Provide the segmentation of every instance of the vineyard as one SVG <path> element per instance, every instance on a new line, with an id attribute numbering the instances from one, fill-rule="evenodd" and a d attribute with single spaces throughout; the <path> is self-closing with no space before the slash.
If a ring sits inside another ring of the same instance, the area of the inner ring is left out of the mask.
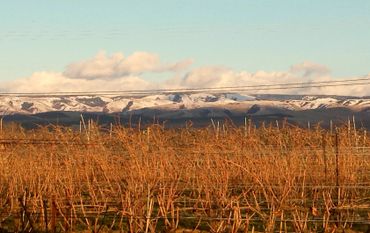
<path id="1" fill-rule="evenodd" d="M 0 232 L 213 232 L 363 232 L 370 231 L 370 142 L 366 130 L 358 129 L 351 123 L 342 127 L 327 130 L 317 127 L 302 129 L 283 122 L 276 125 L 263 125 L 257 128 L 250 121 L 238 128 L 231 123 L 213 124 L 206 128 L 194 128 L 190 125 L 180 129 L 165 129 L 163 125 L 154 124 L 148 127 L 136 128 L 113 126 L 108 129 L 102 128 L 92 122 L 78 130 L 70 128 L 55 126 L 42 127 L 32 130 L 25 130 L 16 125 L 3 125 L 0 135 Z"/>

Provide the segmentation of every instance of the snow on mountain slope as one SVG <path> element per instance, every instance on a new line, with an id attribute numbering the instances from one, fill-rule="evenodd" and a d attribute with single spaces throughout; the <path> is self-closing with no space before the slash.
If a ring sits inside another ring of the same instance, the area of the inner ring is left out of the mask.
<path id="1" fill-rule="evenodd" d="M 305 110 L 308 109 L 314 109 L 323 108 L 334 107 L 338 106 L 338 100 L 333 98 L 322 98 L 312 99 L 304 98 L 301 100 L 293 100 L 288 102 L 300 108 Z"/>
<path id="2" fill-rule="evenodd" d="M 261 100 L 255 97 L 239 93 L 212 94 L 208 93 L 184 94 L 180 93 L 178 94 L 160 94 L 141 97 L 112 96 L 51 96 L 8 96 L 4 95 L 0 96 L 0 115 L 9 115 L 17 113 L 26 114 L 32 114 L 44 112 L 63 111 L 94 112 L 104 112 L 108 113 L 117 112 L 128 112 L 143 109 L 187 109 L 210 108 L 223 108 L 227 106 L 238 106 L 241 108 L 247 108 L 259 106 L 263 106 L 275 109 L 284 109 L 298 111 L 312 109 L 344 107 L 356 111 L 362 111 L 370 108 L 370 98 L 348 98 L 324 97 L 307 96 L 302 98 L 291 98 L 276 100 Z"/>

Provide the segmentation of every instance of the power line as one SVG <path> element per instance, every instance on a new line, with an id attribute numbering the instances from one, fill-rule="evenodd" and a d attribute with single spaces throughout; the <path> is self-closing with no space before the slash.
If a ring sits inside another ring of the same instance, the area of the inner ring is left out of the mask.
<path id="1" fill-rule="evenodd" d="M 235 92 L 249 91 L 282 90 L 292 89 L 315 88 L 329 87 L 348 86 L 357 86 L 370 85 L 370 78 L 360 78 L 356 79 L 352 79 L 332 81 L 304 82 L 269 84 L 249 85 L 233 86 L 213 87 L 191 88 L 158 89 L 140 90 L 141 89 L 133 90 L 113 90 L 91 91 L 77 91 L 55 92 L 0 92 L 0 96 L 10 96 L 8 95 L 17 96 L 51 96 L 60 95 L 77 96 L 82 95 L 103 94 L 107 95 L 112 94 L 141 95 L 150 94 L 163 94 L 186 93 L 197 93 L 206 91 L 210 93 Z"/>

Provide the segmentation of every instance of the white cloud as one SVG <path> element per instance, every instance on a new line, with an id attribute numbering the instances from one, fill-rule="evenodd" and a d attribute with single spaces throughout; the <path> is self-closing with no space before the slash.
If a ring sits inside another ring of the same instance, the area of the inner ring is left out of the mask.
<path id="1" fill-rule="evenodd" d="M 291 66 L 291 67 L 290 71 L 293 73 L 297 73 L 303 75 L 303 77 L 307 77 L 318 76 L 327 75 L 330 73 L 330 69 L 325 66 L 308 61 L 305 61 L 305 62 Z"/>
<path id="2" fill-rule="evenodd" d="M 186 74 L 183 78 L 179 80 L 179 86 L 195 88 L 198 87 L 228 87 L 247 86 L 260 85 L 285 83 L 302 81 L 288 72 L 271 72 L 259 71 L 254 73 L 244 72 L 246 71 L 239 72 L 229 69 L 222 67 L 215 67 L 204 67 L 193 70 Z"/>
<path id="3" fill-rule="evenodd" d="M 329 75 L 329 69 L 322 65 L 310 62 L 306 62 L 292 66 L 289 71 L 280 71 L 272 72 L 260 71 L 252 73 L 244 71 L 236 71 L 225 67 L 215 66 L 209 66 L 197 68 L 183 73 L 191 64 L 190 60 L 181 61 L 176 63 L 165 64 L 161 62 L 158 56 L 150 53 L 142 52 L 137 52 L 125 58 L 120 52 L 109 56 L 102 52 L 94 57 L 84 61 L 73 63 L 67 67 L 65 71 L 61 73 L 51 72 L 37 72 L 27 78 L 20 79 L 6 83 L 2 83 L 1 87 L 3 91 L 12 92 L 54 92 L 87 91 L 138 90 L 165 88 L 194 88 L 227 87 L 262 85 L 272 85 L 286 83 L 293 83 L 323 81 L 334 81 L 335 79 Z M 292 89 L 278 89 L 268 90 L 262 87 L 250 88 L 248 92 L 251 94 L 259 93 L 290 94 L 313 94 L 350 95 L 370 95 L 370 89 L 368 85 L 357 86 L 323 87 Z M 147 80 L 141 77 L 143 73 L 150 73 L 144 76 L 146 76 L 153 72 L 172 72 L 172 78 L 160 83 Z"/>
<path id="4" fill-rule="evenodd" d="M 67 77 L 79 79 L 109 79 L 118 78 L 124 76 L 137 75 L 146 72 L 169 72 L 167 71 L 176 72 L 185 69 L 191 64 L 190 60 L 181 61 L 173 64 L 162 64 L 158 55 L 146 52 L 136 52 L 126 58 L 122 53 L 116 53 L 110 56 L 103 51 L 92 58 L 84 61 L 73 63 L 67 66 L 63 74 Z"/>
<path id="5" fill-rule="evenodd" d="M 10 82 L 4 84 L 4 89 L 10 92 L 27 92 L 25 93 L 40 92 L 42 93 L 47 92 L 75 92 L 82 91 L 86 92 L 90 91 L 119 90 L 136 90 L 151 89 L 155 87 L 153 84 L 138 77 L 133 76 L 129 76 L 117 78 L 107 81 L 108 80 L 98 79 L 91 80 L 85 79 L 79 79 L 71 78 L 67 77 L 60 73 L 46 72 L 38 72 L 27 78 L 20 79 Z"/>
<path id="6" fill-rule="evenodd" d="M 302 64 L 292 66 L 294 71 L 291 70 L 287 71 L 272 72 L 260 71 L 253 73 L 242 71 L 240 72 L 222 67 L 204 67 L 192 70 L 183 76 L 182 78 L 178 77 L 168 81 L 165 84 L 167 88 L 175 87 L 194 88 L 221 87 L 255 86 L 262 85 L 277 85 L 275 89 L 271 89 L 271 86 L 248 87 L 248 93 L 251 94 L 310 94 L 315 95 L 319 94 L 326 95 L 353 95 L 355 96 L 370 95 L 370 89 L 367 85 L 326 86 L 323 84 L 319 87 L 305 87 L 301 85 L 294 85 L 303 88 L 287 88 L 290 86 L 284 85 L 278 85 L 276 84 L 303 83 L 310 83 L 324 81 L 337 81 L 339 80 L 328 75 L 329 69 L 324 66 L 312 63 L 304 63 Z M 347 79 L 356 78 L 354 77 L 350 77 Z"/>

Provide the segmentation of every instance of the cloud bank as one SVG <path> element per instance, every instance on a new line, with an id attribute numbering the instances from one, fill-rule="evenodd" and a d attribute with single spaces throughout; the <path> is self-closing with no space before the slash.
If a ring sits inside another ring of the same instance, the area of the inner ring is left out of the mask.
<path id="1" fill-rule="evenodd" d="M 144 90 L 147 89 L 151 89 L 155 86 L 152 83 L 138 77 L 134 76 L 129 76 L 113 79 L 108 81 L 104 79 L 97 79 L 91 80 L 83 78 L 73 78 L 67 77 L 60 73 L 46 72 L 35 72 L 31 77 L 20 79 L 7 83 L 3 85 L 5 92 L 30 93 L 61 92 L 85 92 L 90 91 L 113 90 L 130 90 L 134 89 L 136 90 L 140 89 Z"/>
<path id="2" fill-rule="evenodd" d="M 305 62 L 298 64 L 292 66 L 290 70 L 293 73 L 300 73 L 303 77 L 322 76 L 327 75 L 331 72 L 330 71 L 327 67 L 320 64 L 316 64 L 312 62 L 308 61 L 305 61 Z"/>
<path id="3" fill-rule="evenodd" d="M 172 63 L 163 63 L 160 59 L 158 55 L 146 52 L 136 52 L 126 57 L 121 53 L 116 53 L 108 56 L 105 52 L 99 52 L 95 57 L 67 65 L 63 72 L 46 72 L 48 71 L 37 72 L 28 77 L 1 84 L 3 92 L 53 92 L 92 91 L 148 90 L 150 89 L 193 88 L 226 87 L 261 85 L 270 85 L 286 83 L 293 83 L 323 81 L 333 81 L 337 80 L 330 75 L 330 69 L 322 65 L 307 61 L 291 66 L 289 70 L 272 72 L 262 71 L 253 72 L 241 71 L 236 71 L 226 67 L 214 66 L 208 66 L 191 69 L 191 60 L 185 60 Z M 370 89 L 368 85 L 358 86 L 351 86 L 329 87 L 322 86 L 313 88 L 291 89 L 282 89 L 268 90 L 259 88 L 251 89 L 248 94 L 266 93 L 281 94 L 305 94 L 346 95 L 361 96 L 370 95 Z M 170 75 L 170 78 L 162 82 L 143 78 L 144 74 L 147 77 L 156 72 L 155 78 L 159 75 Z M 370 74 L 366 77 L 370 78 Z"/>
<path id="4" fill-rule="evenodd" d="M 116 53 L 108 57 L 104 51 L 98 53 L 95 57 L 84 61 L 73 63 L 67 66 L 65 71 L 62 73 L 67 77 L 77 79 L 111 79 L 128 76 L 139 75 L 145 72 L 173 72 L 180 71 L 186 68 L 191 64 L 191 60 L 186 60 L 171 64 L 162 64 L 158 55 L 146 52 L 136 52 L 126 58 L 122 53 Z"/>

